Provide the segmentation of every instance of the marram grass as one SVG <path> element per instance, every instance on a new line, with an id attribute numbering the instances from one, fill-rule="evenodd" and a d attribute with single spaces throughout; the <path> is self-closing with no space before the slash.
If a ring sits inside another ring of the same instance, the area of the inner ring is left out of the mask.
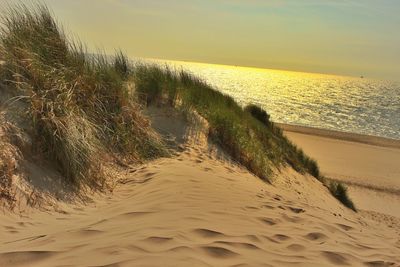
<path id="1" fill-rule="evenodd" d="M 103 178 L 100 164 L 102 155 L 106 153 L 114 153 L 130 160 L 139 161 L 165 155 L 166 151 L 160 138 L 150 127 L 148 120 L 141 115 L 139 105 L 131 95 L 128 85 L 129 63 L 126 57 L 119 51 L 113 59 L 102 55 L 88 55 L 82 43 L 69 41 L 46 7 L 41 5 L 35 7 L 20 5 L 9 8 L 3 16 L 0 34 L 0 56 L 5 63 L 2 68 L 1 75 L 9 90 L 11 89 L 27 103 L 27 113 L 30 117 L 37 146 L 55 162 L 65 177 L 77 184 L 83 181 L 101 183 Z"/>
<path id="2" fill-rule="evenodd" d="M 195 110 L 209 122 L 209 136 L 217 143 L 234 159 L 263 180 L 268 181 L 272 180 L 273 169 L 286 165 L 290 166 L 300 173 L 308 173 L 323 182 L 334 196 L 347 206 L 355 210 L 354 206 L 348 197 L 346 191 L 339 192 L 343 187 L 328 184 L 321 175 L 317 163 L 291 142 L 283 135 L 282 130 L 277 127 L 269 119 L 269 115 L 258 106 L 250 105 L 244 108 L 238 105 L 233 98 L 218 91 L 196 77 L 184 71 L 174 71 L 167 67 L 161 67 L 157 65 L 139 64 L 134 67 L 134 78 L 137 90 L 141 96 L 145 98 L 147 104 L 154 102 L 162 102 L 166 99 L 172 105 L 187 111 Z"/>
<path id="3" fill-rule="evenodd" d="M 169 104 L 186 111 L 195 110 L 210 123 L 209 137 L 217 143 L 234 159 L 263 180 L 270 181 L 274 169 L 288 164 L 301 173 L 308 173 L 323 181 L 316 162 L 308 157 L 285 137 L 280 129 L 274 126 L 266 112 L 257 106 L 249 106 L 243 109 L 230 97 L 216 90 L 201 80 L 183 71 L 176 72 L 168 68 L 142 64 L 133 66 L 121 51 L 111 58 L 101 54 L 89 55 L 82 43 L 69 40 L 45 5 L 31 6 L 18 5 L 8 9 L 2 18 L 2 26 L 0 30 L 0 59 L 6 63 L 0 70 L 1 79 L 25 102 L 38 148 L 54 161 L 67 179 L 79 185 L 83 182 L 88 183 L 101 184 L 104 179 L 101 166 L 101 156 L 110 153 L 138 162 L 167 154 L 164 144 L 141 113 L 138 97 L 148 104 L 166 99 Z M 332 184 L 329 188 L 333 195 L 349 207 L 354 209 L 345 189 L 341 184 Z M 134 93 L 130 88 L 133 80 L 136 89 Z"/>

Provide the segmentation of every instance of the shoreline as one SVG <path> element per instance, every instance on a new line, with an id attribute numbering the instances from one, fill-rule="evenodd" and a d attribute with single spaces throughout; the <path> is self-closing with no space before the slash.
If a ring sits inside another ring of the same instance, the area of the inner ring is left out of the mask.
<path id="1" fill-rule="evenodd" d="M 322 137 L 338 140 L 353 142 L 383 147 L 395 148 L 400 149 L 400 140 L 393 139 L 382 137 L 355 133 L 345 132 L 338 131 L 312 127 L 281 123 L 273 123 L 284 131 Z"/>

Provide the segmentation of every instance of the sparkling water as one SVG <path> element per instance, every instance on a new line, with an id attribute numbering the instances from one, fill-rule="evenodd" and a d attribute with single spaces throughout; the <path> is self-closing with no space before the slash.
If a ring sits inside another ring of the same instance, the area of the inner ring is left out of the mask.
<path id="1" fill-rule="evenodd" d="M 178 70 L 182 69 L 199 77 L 222 92 L 231 96 L 242 105 L 253 103 L 261 106 L 271 115 L 271 119 L 276 122 L 371 135 L 396 139 L 400 139 L 400 83 L 375 80 L 370 79 L 321 74 L 295 72 L 267 69 L 251 68 L 209 64 L 172 61 L 153 61 L 159 64 L 166 64 Z"/>

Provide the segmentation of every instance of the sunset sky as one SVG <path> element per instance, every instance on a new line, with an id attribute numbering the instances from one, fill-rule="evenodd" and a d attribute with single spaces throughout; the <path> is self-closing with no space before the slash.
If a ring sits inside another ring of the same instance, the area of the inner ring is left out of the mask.
<path id="1" fill-rule="evenodd" d="M 44 0 L 49 6 L 68 31 L 87 43 L 90 49 L 101 48 L 108 52 L 113 52 L 115 48 L 120 48 L 130 56 L 193 61 L 291 70 L 363 76 L 385 79 L 400 80 L 400 0 L 362 0 L 358 1 L 346 0 L 187 0 Z M 12 3 L 17 0 L 7 0 Z"/>

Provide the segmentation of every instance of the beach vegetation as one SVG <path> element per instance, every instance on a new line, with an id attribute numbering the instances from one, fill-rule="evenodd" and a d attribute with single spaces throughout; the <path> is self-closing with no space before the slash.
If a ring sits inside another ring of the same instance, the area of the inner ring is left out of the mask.
<path id="1" fill-rule="evenodd" d="M 281 129 L 275 126 L 267 112 L 257 105 L 250 105 L 243 108 L 230 96 L 224 94 L 212 87 L 202 80 L 189 73 L 182 70 L 174 71 L 167 66 L 147 63 L 134 66 L 133 76 L 138 94 L 144 96 L 148 105 L 161 102 L 170 104 L 185 112 L 196 111 L 209 122 L 209 137 L 237 162 L 262 179 L 270 182 L 273 175 L 273 169 L 288 165 L 301 173 L 308 173 L 318 179 L 326 186 L 330 188 L 320 173 L 317 162 L 308 156 L 299 148 L 286 138 Z M 340 200 L 348 198 L 346 191 L 338 193 L 341 187 L 331 193 Z M 343 204 L 348 205 L 349 201 L 342 201 Z"/>
<path id="2" fill-rule="evenodd" d="M 101 156 L 110 153 L 137 162 L 166 154 L 162 141 L 151 127 L 148 120 L 141 115 L 140 106 L 131 95 L 128 78 L 131 69 L 126 56 L 119 52 L 113 58 L 100 53 L 95 55 L 89 54 L 81 43 L 69 39 L 54 19 L 48 8 L 43 5 L 33 6 L 18 5 L 7 9 L 2 19 L 3 25 L 0 32 L 0 52 L 3 62 L 1 77 L 7 88 L 26 104 L 26 113 L 29 117 L 37 149 L 45 154 L 47 158 L 55 163 L 66 178 L 76 184 L 86 181 L 97 184 L 102 183 Z"/>
<path id="3" fill-rule="evenodd" d="M 54 163 L 67 180 L 77 185 L 84 183 L 99 186 L 104 182 L 104 176 L 101 158 L 111 154 L 121 160 L 138 163 L 169 154 L 163 141 L 142 114 L 142 103 L 146 105 L 165 103 L 184 112 L 196 112 L 209 122 L 209 138 L 217 144 L 234 160 L 265 181 L 272 181 L 274 170 L 288 165 L 301 173 L 307 173 L 322 180 L 317 163 L 287 139 L 281 130 L 271 122 L 269 114 L 260 107 L 253 105 L 243 108 L 232 97 L 217 90 L 199 78 L 182 70 L 173 70 L 169 67 L 146 63 L 142 63 L 133 65 L 123 53 L 119 51 L 113 56 L 107 56 L 103 53 L 89 54 L 83 44 L 68 38 L 47 7 L 43 5 L 33 6 L 18 5 L 7 9 L 2 18 L 2 25 L 0 31 L 0 60 L 4 61 L 0 74 L 0 78 L 6 86 L 26 108 L 25 112 L 29 121 L 29 131 L 33 137 L 34 150 L 41 152 L 48 160 Z M 350 205 L 346 189 L 339 184 L 331 187 L 331 192 L 346 205 Z M 2 177 L 9 177 L 11 168 L 5 160 L 0 167 Z"/>
<path id="4" fill-rule="evenodd" d="M 283 135 L 282 131 L 269 120 L 269 115 L 260 107 L 253 105 L 243 108 L 230 96 L 224 94 L 213 88 L 200 79 L 184 71 L 173 71 L 167 67 L 152 64 L 139 64 L 134 67 L 134 77 L 136 89 L 140 95 L 146 95 L 147 103 L 158 102 L 163 98 L 167 98 L 168 102 L 186 111 L 195 110 L 206 119 L 210 125 L 209 136 L 217 143 L 235 160 L 263 179 L 269 181 L 272 176 L 272 168 L 283 165 L 287 163 L 298 171 L 303 173 L 307 172 L 316 177 L 320 176 L 317 164 L 294 145 Z"/>
<path id="5" fill-rule="evenodd" d="M 355 205 L 349 197 L 347 190 L 347 187 L 342 183 L 334 181 L 331 181 L 329 185 L 329 189 L 333 196 L 334 196 L 342 203 L 347 207 L 355 211 L 356 211 Z"/>
<path id="6" fill-rule="evenodd" d="M 271 125 L 270 119 L 270 115 L 263 109 L 257 105 L 251 104 L 250 104 L 246 106 L 244 110 L 247 112 L 249 112 L 253 117 L 257 119 L 261 122 L 268 127 Z"/>

